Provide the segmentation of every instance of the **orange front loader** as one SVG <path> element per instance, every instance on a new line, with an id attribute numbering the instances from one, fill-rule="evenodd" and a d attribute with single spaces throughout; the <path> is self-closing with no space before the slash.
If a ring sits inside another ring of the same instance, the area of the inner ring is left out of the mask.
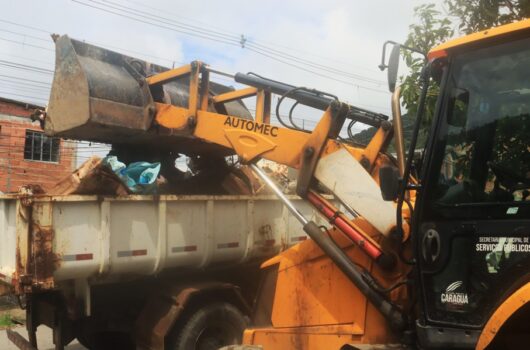
<path id="1" fill-rule="evenodd" d="M 340 102 L 336 97 L 316 90 L 296 87 L 252 74 L 235 74 L 234 81 L 247 86 L 234 91 L 217 85 L 209 78 L 218 72 L 200 62 L 170 70 L 63 37 L 57 38 L 57 66 L 45 123 L 46 132 L 54 135 L 200 154 L 236 155 L 278 195 L 311 238 L 263 264 L 264 276 L 252 326 L 244 332 L 244 342 L 260 349 L 369 349 L 377 345 L 430 348 L 483 348 L 489 345 L 511 346 L 528 333 L 528 268 L 530 261 L 529 197 L 530 83 L 528 65 L 530 58 L 530 19 L 457 39 L 430 51 L 423 69 L 418 113 L 405 148 L 399 105 L 399 88 L 395 89 L 400 50 L 412 49 L 394 44 L 388 65 L 390 88 L 393 92 L 393 126 L 387 117 Z M 263 158 L 298 169 L 297 194 L 312 204 L 329 222 L 329 227 L 320 227 L 303 215 L 255 163 Z M 271 123 L 271 93 L 280 95 L 279 104 L 288 99 L 324 112 L 314 130 L 304 130 L 283 120 L 276 105 L 276 115 L 282 126 Z M 438 101 L 428 137 L 417 142 L 430 84 L 440 85 Z M 358 145 L 348 132 L 356 121 L 370 125 L 376 131 L 367 145 Z M 254 120 L 245 113 L 241 99 L 254 97 L 256 114 Z M 341 205 L 330 204 L 322 194 L 332 194 Z M 388 152 L 393 136 L 395 140 L 395 156 Z"/>

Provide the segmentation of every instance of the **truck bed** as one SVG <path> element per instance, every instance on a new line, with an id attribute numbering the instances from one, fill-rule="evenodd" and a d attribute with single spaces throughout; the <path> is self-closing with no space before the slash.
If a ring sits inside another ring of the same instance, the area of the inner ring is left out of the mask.
<path id="1" fill-rule="evenodd" d="M 173 195 L 108 197 L 90 196 L 44 196 L 26 197 L 5 195 L 0 197 L 0 279 L 12 285 L 19 294 L 29 287 L 43 290 L 61 287 L 61 283 L 70 280 L 85 280 L 91 283 L 107 283 L 124 278 L 140 278 L 173 268 L 206 268 L 214 264 L 235 264 L 257 259 L 264 259 L 277 253 L 286 247 L 306 239 L 301 226 L 275 196 L 177 196 Z M 312 208 L 298 197 L 291 196 L 297 206 L 306 216 L 318 221 Z"/>

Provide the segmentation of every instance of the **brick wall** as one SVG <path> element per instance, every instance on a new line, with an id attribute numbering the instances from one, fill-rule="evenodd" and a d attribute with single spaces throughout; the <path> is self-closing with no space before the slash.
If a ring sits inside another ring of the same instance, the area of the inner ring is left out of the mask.
<path id="1" fill-rule="evenodd" d="M 38 122 L 32 122 L 29 117 L 36 106 L 29 105 L 19 102 L 0 99 L 0 191 L 7 193 L 10 192 L 16 192 L 20 186 L 28 184 L 37 184 L 46 189 L 53 185 L 59 180 L 71 173 L 75 166 L 75 143 L 62 140 L 60 142 L 59 157 L 58 162 L 48 162 L 29 160 L 24 159 L 24 149 L 26 130 L 42 131 Z"/>

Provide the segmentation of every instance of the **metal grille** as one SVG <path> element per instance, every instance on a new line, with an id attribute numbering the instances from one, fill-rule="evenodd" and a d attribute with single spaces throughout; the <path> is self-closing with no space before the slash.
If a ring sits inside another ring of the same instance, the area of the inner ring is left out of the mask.
<path id="1" fill-rule="evenodd" d="M 48 162 L 53 162 L 57 163 L 59 160 L 59 156 L 60 138 L 52 138 L 45 135 L 44 133 L 31 130 L 26 130 L 24 152 L 24 159 L 29 160 Z"/>

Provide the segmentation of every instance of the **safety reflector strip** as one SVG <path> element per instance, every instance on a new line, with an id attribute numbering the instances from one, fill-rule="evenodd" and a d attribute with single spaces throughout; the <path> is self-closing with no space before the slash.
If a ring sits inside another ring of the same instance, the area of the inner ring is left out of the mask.
<path id="1" fill-rule="evenodd" d="M 197 247 L 196 245 L 192 245 L 190 246 L 186 246 L 172 247 L 171 251 L 174 253 L 188 252 L 197 251 Z"/>
<path id="2" fill-rule="evenodd" d="M 89 260 L 93 260 L 93 254 L 91 253 L 85 253 L 81 254 L 77 254 L 63 255 L 62 258 L 63 261 L 78 261 Z"/>
<path id="3" fill-rule="evenodd" d="M 217 244 L 217 248 L 220 249 L 232 248 L 236 248 L 239 247 L 239 242 L 229 242 L 231 243 L 227 243 Z"/>
<path id="4" fill-rule="evenodd" d="M 304 241 L 307 239 L 307 236 L 300 236 L 296 237 L 292 237 L 291 239 L 291 242 L 295 242 Z"/>
<path id="5" fill-rule="evenodd" d="M 119 251 L 118 250 L 117 255 L 119 257 L 130 257 L 143 256 L 147 255 L 147 249 L 140 249 L 138 250 Z"/>
<path id="6" fill-rule="evenodd" d="M 255 245 L 269 247 L 274 246 L 275 242 L 275 239 L 270 239 L 268 240 L 263 240 L 255 241 L 254 243 Z"/>

